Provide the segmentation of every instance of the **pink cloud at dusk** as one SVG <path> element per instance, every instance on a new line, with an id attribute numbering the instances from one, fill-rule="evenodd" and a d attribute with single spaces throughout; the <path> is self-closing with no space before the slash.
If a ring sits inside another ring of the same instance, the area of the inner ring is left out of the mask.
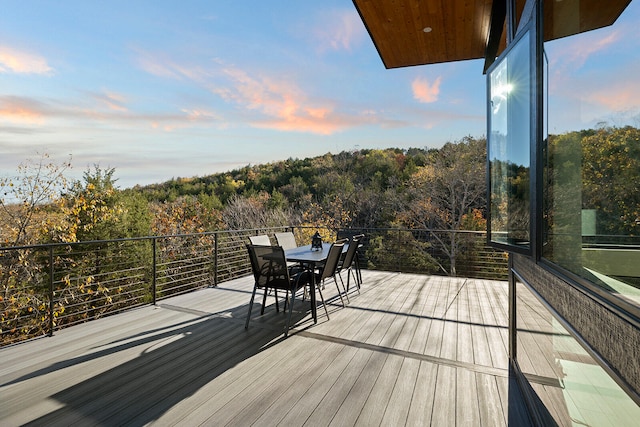
<path id="1" fill-rule="evenodd" d="M 255 110 L 271 118 L 254 120 L 252 124 L 257 127 L 286 131 L 307 132 L 328 135 L 363 123 L 363 119 L 358 117 L 337 114 L 333 105 L 323 102 L 315 102 L 309 99 L 299 88 L 289 81 L 279 80 L 264 76 L 252 76 L 243 70 L 226 66 L 224 72 L 231 82 L 228 86 L 213 91 L 226 100 L 234 102 L 249 110 Z"/>
<path id="2" fill-rule="evenodd" d="M 620 112 L 635 109 L 640 111 L 640 88 L 635 80 L 630 81 L 617 81 L 612 83 L 605 88 L 597 89 L 590 91 L 585 94 L 585 99 L 590 102 L 603 106 L 613 111 Z"/>
<path id="3" fill-rule="evenodd" d="M 440 89 L 441 77 L 438 77 L 431 85 L 426 78 L 417 77 L 412 83 L 412 87 L 413 95 L 415 99 L 422 103 L 432 103 L 437 101 Z"/>
<path id="4" fill-rule="evenodd" d="M 43 119 L 46 114 L 46 107 L 41 103 L 31 99 L 23 97 L 9 96 L 0 96 L 0 120 L 16 123 L 31 124 L 39 124 L 43 122 Z"/>
<path id="5" fill-rule="evenodd" d="M 157 129 L 170 132 L 176 129 L 191 128 L 195 126 L 212 126 L 220 127 L 220 118 L 212 112 L 201 109 L 185 109 L 171 113 L 138 113 L 129 111 L 124 105 L 118 104 L 124 102 L 124 96 L 113 94 L 98 94 L 94 93 L 90 95 L 89 101 L 98 100 L 98 105 L 94 102 L 86 102 L 74 103 L 55 101 L 44 102 L 28 97 L 0 96 L 0 124 L 9 123 L 41 127 L 46 125 L 47 121 L 57 120 L 59 124 L 68 127 L 73 127 L 82 121 L 86 122 L 80 126 L 85 127 L 100 123 L 105 123 L 114 128 L 120 128 Z"/>
<path id="6" fill-rule="evenodd" d="M 38 74 L 47 75 L 53 73 L 53 69 L 48 64 L 46 59 L 36 54 L 18 50 L 5 46 L 0 46 L 0 73 L 34 74 Z"/>

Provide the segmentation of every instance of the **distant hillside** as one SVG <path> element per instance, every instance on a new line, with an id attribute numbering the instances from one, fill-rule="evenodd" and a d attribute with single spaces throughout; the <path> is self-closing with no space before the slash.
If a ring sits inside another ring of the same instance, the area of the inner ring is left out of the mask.
<path id="1" fill-rule="evenodd" d="M 316 198 L 339 192 L 343 194 L 365 188 L 383 191 L 407 180 L 417 167 L 424 166 L 428 161 L 429 155 L 439 150 L 435 149 L 428 150 L 416 148 L 405 150 L 394 148 L 384 149 L 360 150 L 335 154 L 328 153 L 322 156 L 302 159 L 290 159 L 259 165 L 248 165 L 242 168 L 201 177 L 177 178 L 161 183 L 135 187 L 131 190 L 142 193 L 151 202 L 172 202 L 182 196 L 214 196 L 224 205 L 233 195 L 250 196 L 265 192 L 285 200 L 294 205 L 309 196 Z"/>

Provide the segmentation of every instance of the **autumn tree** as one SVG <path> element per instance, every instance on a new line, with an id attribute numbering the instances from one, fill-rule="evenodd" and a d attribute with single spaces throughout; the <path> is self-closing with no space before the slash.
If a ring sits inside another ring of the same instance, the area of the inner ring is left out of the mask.
<path id="1" fill-rule="evenodd" d="M 300 221 L 298 216 L 294 210 L 277 207 L 269 207 L 269 201 L 272 197 L 268 193 L 264 192 L 257 195 L 247 197 L 235 195 L 230 198 L 222 212 L 222 219 L 227 228 L 239 230 L 242 229 L 254 229 L 276 227 L 298 224 Z"/>
<path id="2" fill-rule="evenodd" d="M 604 235 L 638 235 L 640 231 L 640 173 L 640 129 L 628 126 L 623 128 L 609 127 L 604 127 L 586 135 L 582 139 L 582 209 L 596 209 L 597 217 L 597 233 Z"/>
<path id="3" fill-rule="evenodd" d="M 44 154 L 37 160 L 28 160 L 19 166 L 17 176 L 12 178 L 4 177 L 0 179 L 0 246 L 27 246 L 39 243 L 48 218 L 56 215 L 54 202 L 60 197 L 60 193 L 66 189 L 67 183 L 65 172 L 71 167 L 70 162 L 56 163 L 50 160 L 49 155 Z M 48 264 L 46 253 L 35 248 L 26 248 L 0 252 L 0 340 L 2 344 L 46 333 L 44 320 L 48 319 L 48 302 L 42 291 L 48 275 Z M 56 314 L 60 307 L 54 307 Z"/>
<path id="4" fill-rule="evenodd" d="M 39 230 L 37 228 L 46 218 L 47 214 L 51 212 L 51 206 L 67 188 L 68 182 L 65 174 L 71 167 L 70 161 L 59 163 L 51 162 L 49 154 L 44 154 L 37 160 L 27 160 L 18 167 L 18 175 L 14 177 L 0 177 L 0 238 L 3 245 L 14 246 L 38 243 Z"/>
<path id="5" fill-rule="evenodd" d="M 408 187 L 409 199 L 403 210 L 398 213 L 398 221 L 409 227 L 446 231 L 442 233 L 432 232 L 433 237 L 439 242 L 450 261 L 449 273 L 456 276 L 456 260 L 465 243 L 459 236 L 458 232 L 469 219 L 468 215 L 473 213 L 474 209 L 484 210 L 486 195 L 485 170 L 486 150 L 486 140 L 467 137 L 457 143 L 447 143 L 439 150 L 431 152 L 425 166 L 419 167 L 409 179 Z"/>

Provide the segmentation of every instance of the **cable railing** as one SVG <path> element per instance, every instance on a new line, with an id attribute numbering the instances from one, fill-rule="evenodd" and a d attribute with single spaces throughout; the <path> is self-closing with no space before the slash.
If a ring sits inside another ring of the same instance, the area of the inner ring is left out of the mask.
<path id="1" fill-rule="evenodd" d="M 299 244 L 309 242 L 317 227 L 288 227 L 221 231 L 187 234 L 0 248 L 0 342 L 2 346 L 53 333 L 59 329 L 145 305 L 154 304 L 163 299 L 252 274 L 245 246 L 250 235 L 267 234 L 275 245 L 275 232 L 293 231 Z M 432 274 L 451 274 L 453 264 L 457 275 L 462 276 L 504 280 L 507 276 L 507 264 L 505 254 L 486 246 L 486 234 L 481 232 L 457 232 L 453 239 L 448 231 L 393 229 L 347 229 L 336 232 L 325 228 L 319 230 L 325 239 L 362 233 L 366 236 L 358 253 L 360 265 L 371 269 Z M 447 242 L 456 244 L 453 260 Z"/>

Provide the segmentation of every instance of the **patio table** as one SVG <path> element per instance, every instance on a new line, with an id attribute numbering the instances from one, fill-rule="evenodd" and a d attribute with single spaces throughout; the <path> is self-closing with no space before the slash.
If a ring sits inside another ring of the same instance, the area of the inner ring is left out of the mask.
<path id="1" fill-rule="evenodd" d="M 307 245 L 285 250 L 285 256 L 288 262 L 297 262 L 301 264 L 301 266 L 311 272 L 312 276 L 311 286 L 314 292 L 310 292 L 310 296 L 314 323 L 317 323 L 317 310 L 315 294 L 316 289 L 315 276 L 315 269 L 317 264 L 321 264 L 326 261 L 329 251 L 331 247 L 331 243 L 322 243 L 322 250 L 311 250 L 311 244 Z M 344 245 L 343 252 L 347 249 L 348 245 Z M 327 309 L 325 304 L 325 312 L 329 318 Z"/>

